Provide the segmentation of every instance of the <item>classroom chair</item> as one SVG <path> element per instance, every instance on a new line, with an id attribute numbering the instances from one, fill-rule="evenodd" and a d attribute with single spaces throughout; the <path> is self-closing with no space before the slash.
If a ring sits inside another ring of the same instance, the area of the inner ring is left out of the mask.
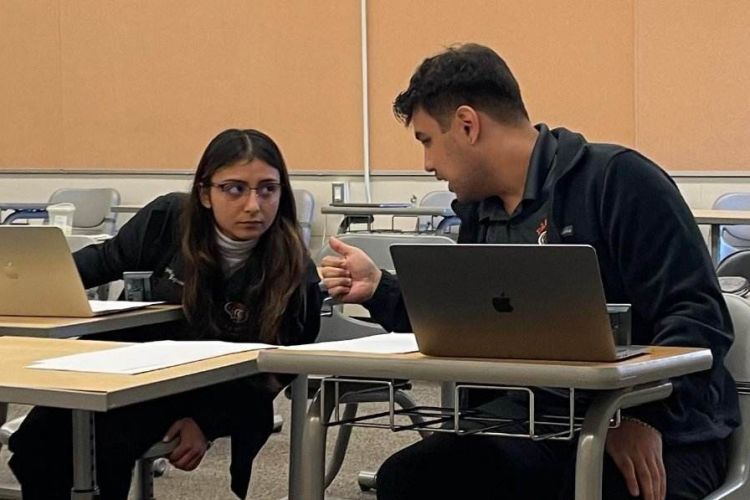
<path id="1" fill-rule="evenodd" d="M 315 202 L 314 198 L 311 192 L 305 189 L 293 189 L 293 193 L 295 201 L 298 221 L 302 230 L 302 235 L 305 246 L 309 248 L 311 238 L 312 224 L 314 216 Z"/>
<path id="2" fill-rule="evenodd" d="M 721 277 L 730 276 L 739 276 L 750 280 L 750 249 L 745 250 L 740 250 L 730 254 L 723 259 L 717 266 L 716 270 L 717 276 Z"/>
<path id="3" fill-rule="evenodd" d="M 743 424 L 731 435 L 728 468 L 728 473 L 722 486 L 711 494 L 707 496 L 705 500 L 737 500 L 750 498 L 750 422 L 750 302 L 743 298 L 730 294 L 724 294 L 734 327 L 735 333 L 735 340 L 725 360 L 725 365 L 733 375 L 736 381 Z"/>
<path id="4" fill-rule="evenodd" d="M 719 261 L 732 253 L 741 249 L 750 248 L 750 225 L 733 225 L 731 226 L 721 226 L 720 230 L 721 240 L 720 244 Z M 714 203 L 712 208 L 718 210 L 750 210 L 750 193 L 736 192 L 722 194 Z"/>
<path id="5" fill-rule="evenodd" d="M 440 235 L 444 235 L 456 239 L 461 220 L 457 216 L 447 217 L 442 217 L 420 216 L 417 222 L 417 232 L 433 232 Z M 424 195 L 419 203 L 419 207 L 434 207 L 451 208 L 451 204 L 457 195 L 449 191 L 433 191 Z"/>
<path id="6" fill-rule="evenodd" d="M 120 204 L 120 195 L 117 190 L 109 188 L 95 188 L 91 189 L 75 188 L 62 188 L 52 193 L 49 200 L 50 204 L 63 203 L 72 203 L 76 208 L 73 219 L 73 234 L 114 234 L 116 230 L 116 216 L 111 210 L 111 206 Z"/>

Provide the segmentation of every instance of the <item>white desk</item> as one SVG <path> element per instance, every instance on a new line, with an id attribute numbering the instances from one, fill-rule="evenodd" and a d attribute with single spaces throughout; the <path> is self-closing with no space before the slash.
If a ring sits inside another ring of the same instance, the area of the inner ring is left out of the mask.
<path id="1" fill-rule="evenodd" d="M 0 402 L 39 405 L 71 409 L 73 414 L 74 487 L 70 497 L 76 500 L 93 499 L 97 489 L 96 483 L 94 437 L 94 412 L 101 412 L 214 384 L 257 373 L 257 351 L 238 353 L 135 375 L 121 375 L 43 370 L 25 368 L 31 362 L 48 358 L 115 347 L 123 343 L 78 340 L 0 337 L 0 358 L 4 366 L 0 373 Z"/>
<path id="2" fill-rule="evenodd" d="M 576 466 L 576 500 L 600 499 L 604 443 L 610 419 L 616 410 L 667 397 L 671 392 L 670 378 L 711 368 L 712 356 L 708 349 L 652 347 L 651 354 L 616 363 L 600 363 L 444 358 L 427 357 L 419 353 L 395 355 L 378 355 L 326 352 L 310 352 L 278 350 L 261 352 L 257 361 L 260 371 L 302 374 L 292 384 L 292 447 L 290 463 L 290 500 L 323 499 L 326 426 L 332 412 L 333 400 L 329 397 L 323 409 L 319 399 L 314 400 L 305 418 L 308 373 L 388 379 L 399 378 L 422 380 L 525 386 L 540 386 L 600 390 L 599 394 L 588 409 L 579 438 Z M 304 432 L 300 434 L 300 426 L 304 426 Z"/>
<path id="3" fill-rule="evenodd" d="M 327 206 L 321 208 L 321 213 L 325 215 L 342 215 L 343 219 L 339 225 L 338 233 L 347 232 L 354 218 L 362 218 L 367 226 L 367 231 L 372 231 L 372 227 L 373 217 L 379 215 L 392 216 L 391 230 L 393 230 L 395 218 L 402 217 L 417 217 L 421 216 L 440 217 L 451 217 L 456 215 L 451 208 L 433 207 L 383 207 L 373 206 L 369 207 L 355 206 L 343 206 Z"/>
<path id="4" fill-rule="evenodd" d="M 711 255 L 716 265 L 720 256 L 721 225 L 750 225 L 750 211 L 721 210 L 705 209 L 694 209 L 692 211 L 697 224 L 702 225 L 709 225 L 709 234 Z"/>
<path id="5" fill-rule="evenodd" d="M 11 213 L 4 218 L 0 224 L 10 224 L 16 219 L 20 219 L 33 218 L 38 219 L 47 217 L 47 212 L 46 208 L 50 204 L 46 202 L 42 203 L 10 202 L 2 202 L 0 205 L 0 212 L 5 211 L 10 211 Z"/>
<path id="6" fill-rule="evenodd" d="M 89 318 L 38 317 L 16 316 L 0 316 L 0 335 L 11 337 L 15 336 L 53 338 L 59 339 L 83 336 L 87 335 L 179 320 L 184 317 L 182 307 L 178 305 L 157 305 L 141 309 Z M 0 399 L 0 426 L 6 422 L 8 408 L 7 401 Z"/>

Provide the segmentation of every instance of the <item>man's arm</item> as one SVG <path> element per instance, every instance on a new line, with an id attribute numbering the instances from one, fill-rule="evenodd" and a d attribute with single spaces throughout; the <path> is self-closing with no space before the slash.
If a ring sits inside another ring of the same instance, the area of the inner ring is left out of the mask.
<path id="1" fill-rule="evenodd" d="M 731 324 L 707 250 L 690 211 L 673 183 L 660 169 L 634 151 L 617 156 L 607 170 L 602 183 L 599 216 L 608 259 L 617 267 L 626 298 L 630 302 L 642 328 L 634 332 L 634 342 L 643 344 L 704 347 L 711 349 L 714 357 L 714 368 L 710 371 L 672 379 L 673 393 L 669 398 L 623 411 L 624 418 L 620 427 L 609 431 L 605 448 L 623 475 L 629 491 L 632 495 L 655 500 L 664 499 L 666 492 L 666 472 L 662 457 L 662 437 L 669 442 L 690 442 L 720 437 L 720 418 L 723 405 L 732 404 L 724 390 L 727 378 L 722 362 L 733 340 Z"/>

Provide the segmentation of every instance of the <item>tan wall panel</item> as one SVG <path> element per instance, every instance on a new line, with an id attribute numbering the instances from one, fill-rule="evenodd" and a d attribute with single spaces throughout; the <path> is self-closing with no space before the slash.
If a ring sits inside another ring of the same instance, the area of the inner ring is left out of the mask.
<path id="1" fill-rule="evenodd" d="M 391 104 L 396 95 L 408 85 L 408 80 L 418 64 L 426 57 L 440 51 L 442 47 L 458 42 L 474 41 L 491 46 L 505 58 L 518 80 L 532 120 L 580 130 L 590 139 L 630 144 L 634 143 L 633 48 L 633 1 L 601 1 L 560 2 L 556 0 L 521 2 L 514 0 L 466 0 L 459 2 L 448 0 L 377 0 L 369 3 L 370 85 L 372 161 L 374 169 L 422 169 L 421 149 L 408 131 L 393 118 Z"/>
<path id="2" fill-rule="evenodd" d="M 361 131 L 358 9 L 354 2 L 279 2 L 274 0 L 191 2 L 176 0 L 115 2 L 96 0 L 77 0 L 73 2 L 62 1 L 63 119 L 62 166 L 69 168 L 127 168 L 131 169 L 192 168 L 211 137 L 227 127 L 254 127 L 267 132 L 278 141 L 290 166 L 295 169 L 361 169 Z"/>
<path id="3" fill-rule="evenodd" d="M 637 87 L 637 143 L 640 149 L 670 170 L 750 170 L 750 135 L 747 130 L 750 119 L 750 6 L 746 0 L 726 0 L 719 2 L 672 0 L 651 1 L 639 0 L 636 8 L 637 58 L 636 75 Z"/>
<path id="4" fill-rule="evenodd" d="M 61 142 L 59 126 L 61 114 L 59 32 L 59 0 L 2 0 L 0 12 L 0 166 L 31 167 L 58 167 Z M 34 20 L 33 26 L 29 25 L 29 20 Z"/>

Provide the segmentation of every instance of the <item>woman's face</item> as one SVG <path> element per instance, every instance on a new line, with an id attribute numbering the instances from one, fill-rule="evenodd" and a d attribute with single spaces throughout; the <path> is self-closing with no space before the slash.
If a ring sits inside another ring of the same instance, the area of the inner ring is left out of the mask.
<path id="1" fill-rule="evenodd" d="M 255 240 L 261 237 L 274 221 L 278 211 L 281 194 L 279 171 L 260 159 L 255 159 L 249 162 L 243 161 L 222 167 L 215 172 L 209 183 L 203 186 L 200 197 L 201 204 L 212 211 L 215 222 L 221 232 L 226 236 L 234 240 Z"/>

